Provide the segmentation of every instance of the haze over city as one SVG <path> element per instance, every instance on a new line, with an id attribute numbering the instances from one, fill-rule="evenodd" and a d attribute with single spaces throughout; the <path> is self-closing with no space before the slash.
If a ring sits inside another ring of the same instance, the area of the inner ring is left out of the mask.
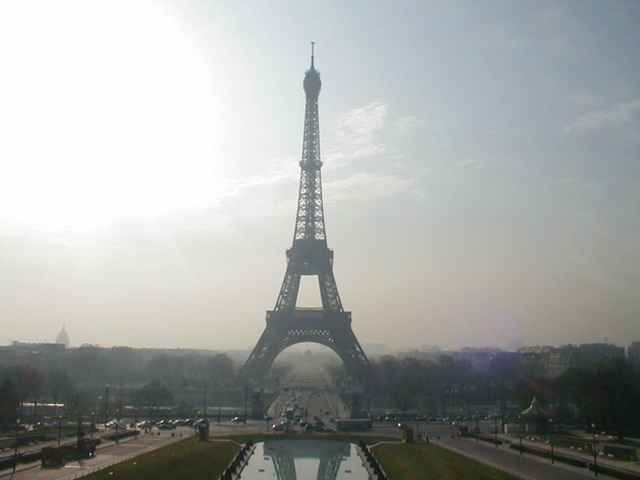
<path id="1" fill-rule="evenodd" d="M 624 345 L 638 338 L 640 266 L 640 63 L 639 2 L 468 2 L 463 9 L 452 2 L 387 3 L 293 2 L 242 4 L 235 2 L 43 2 L 0 3 L 0 319 L 0 345 L 16 340 L 52 341 L 64 323 L 74 343 L 218 349 L 252 349 L 278 293 L 294 226 L 304 108 L 302 74 L 309 66 L 309 41 L 316 41 L 316 65 L 321 75 L 320 120 L 327 241 L 335 251 L 334 271 L 346 309 L 353 312 L 353 328 L 362 344 L 383 343 L 394 350 L 437 344 L 447 348 L 490 345 L 512 349 L 525 345 L 609 341 Z M 301 304 L 318 305 L 318 297 L 303 281 Z"/>

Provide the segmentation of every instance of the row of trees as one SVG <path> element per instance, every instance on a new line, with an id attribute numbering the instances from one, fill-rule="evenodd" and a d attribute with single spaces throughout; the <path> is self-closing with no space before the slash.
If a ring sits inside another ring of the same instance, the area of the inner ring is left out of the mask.
<path id="1" fill-rule="evenodd" d="M 82 393 L 66 372 L 56 369 L 44 372 L 29 365 L 14 365 L 6 367 L 0 367 L 0 427 L 6 428 L 15 423 L 16 415 L 24 413 L 24 403 L 29 402 L 37 403 L 43 401 L 47 401 L 55 403 L 65 403 L 68 414 L 74 414 L 82 400 Z"/>
<path id="2" fill-rule="evenodd" d="M 43 396 L 46 388 L 55 402 L 59 402 L 64 405 L 64 413 L 67 418 L 74 418 L 77 414 L 86 415 L 91 411 L 95 413 L 106 415 L 100 408 L 106 408 L 100 399 L 86 391 L 78 390 L 64 372 L 56 372 L 52 375 L 59 378 L 48 378 L 32 367 L 17 366 L 3 369 L 0 375 L 0 431 L 9 431 L 13 429 L 18 419 L 25 416 L 24 403 Z M 173 405 L 174 399 L 171 391 L 162 380 L 154 379 L 141 387 L 134 390 L 129 402 L 135 405 L 154 409 L 160 406 Z M 33 414 L 34 406 L 29 416 Z"/>
<path id="3" fill-rule="evenodd" d="M 139 354 L 130 349 L 119 349 L 132 363 L 128 366 L 111 350 L 86 347 L 60 355 L 51 354 L 47 363 L 42 361 L 43 356 L 35 356 L 32 362 L 5 366 L 0 365 L 0 430 L 12 429 L 18 413 L 21 417 L 34 415 L 36 408 L 24 409 L 24 403 L 40 404 L 45 403 L 64 404 L 64 413 L 68 416 L 93 412 L 106 415 L 107 410 L 114 411 L 106 406 L 106 385 L 111 389 L 111 401 L 151 408 L 174 404 L 174 392 L 200 391 L 206 386 L 211 390 L 218 391 L 234 383 L 237 367 L 226 354 L 167 354 L 159 353 L 151 355 Z M 85 363 L 79 365 L 75 363 L 80 357 Z M 94 369 L 95 375 L 86 374 Z"/>
<path id="4" fill-rule="evenodd" d="M 479 405 L 493 405 L 496 411 L 508 414 L 516 414 L 527 406 L 533 396 L 537 397 L 559 421 L 581 422 L 588 425 L 595 423 L 598 427 L 621 434 L 640 433 L 640 371 L 623 359 L 608 360 L 586 368 L 572 368 L 555 378 L 545 378 L 525 363 L 517 362 L 503 362 L 498 358 L 495 365 L 483 372 L 478 371 L 465 361 L 445 355 L 435 358 L 424 358 L 385 356 L 371 361 L 371 373 L 367 391 L 373 406 L 406 410 L 416 409 L 437 414 L 451 411 L 466 415 L 473 415 Z M 344 379 L 345 371 L 341 365 L 330 365 L 327 370 L 338 385 Z"/>
<path id="5" fill-rule="evenodd" d="M 486 370 L 490 373 L 476 371 L 467 361 L 443 354 L 437 357 L 387 355 L 371 360 L 367 391 L 377 406 L 405 410 L 417 409 L 436 412 L 452 407 L 486 403 L 503 403 L 512 398 L 517 379 L 527 375 L 527 367 L 512 360 L 503 362 L 499 359 Z M 334 364 L 327 368 L 335 384 L 342 384 L 346 374 L 342 365 Z"/>
<path id="6" fill-rule="evenodd" d="M 464 360 L 445 355 L 437 357 L 387 356 L 372 360 L 367 390 L 374 406 L 404 410 L 417 409 L 428 412 L 458 411 L 473 415 L 475 406 L 493 404 L 500 412 L 508 412 L 508 405 L 515 405 L 515 412 L 525 407 L 534 395 L 551 409 L 558 418 L 576 420 L 624 433 L 640 431 L 640 372 L 623 359 L 612 360 L 587 368 L 575 368 L 554 379 L 544 377 L 525 363 L 496 357 L 495 363 L 481 373 Z M 64 358 L 38 368 L 31 365 L 0 366 L 0 424 L 10 424 L 24 402 L 52 402 L 65 404 L 65 413 L 71 415 L 84 409 L 99 409 L 99 399 L 106 384 L 116 385 L 120 400 L 122 390 L 127 391 L 126 403 L 152 408 L 178 402 L 177 393 L 193 391 L 192 398 L 199 399 L 204 388 L 208 388 L 210 394 L 232 386 L 236 381 L 237 366 L 227 355 L 186 354 L 182 355 L 154 354 L 146 358 L 128 349 L 124 355 L 132 361 L 131 368 L 125 368 L 119 357 L 116 364 L 123 368 L 117 374 L 112 360 L 118 357 L 110 350 L 88 349 L 82 353 L 96 373 L 94 377 L 78 374 L 88 366 L 68 366 Z M 337 364 L 327 368 L 336 385 L 345 380 L 344 368 Z M 286 365 L 279 364 L 273 370 L 283 376 L 287 370 Z"/>
<path id="7" fill-rule="evenodd" d="M 555 406 L 555 412 L 560 418 L 574 416 L 586 424 L 595 424 L 599 428 L 614 432 L 620 435 L 636 434 L 640 433 L 640 371 L 623 358 L 604 362 L 592 368 L 572 368 L 555 379 L 535 378 L 522 378 L 517 386 L 516 392 L 521 399 L 535 395 L 546 404 Z"/>
<path id="8" fill-rule="evenodd" d="M 234 378 L 236 368 L 233 361 L 225 354 L 174 352 L 161 352 L 123 347 L 115 348 L 103 348 L 92 346 L 84 346 L 79 348 L 63 351 L 41 351 L 23 354 L 20 359 L 12 362 L 4 361 L 5 365 L 14 363 L 31 367 L 41 372 L 46 376 L 55 371 L 64 372 L 77 383 L 84 386 L 112 384 L 141 384 L 155 378 L 161 379 L 170 387 L 186 386 L 206 379 L 211 382 L 224 383 Z"/>

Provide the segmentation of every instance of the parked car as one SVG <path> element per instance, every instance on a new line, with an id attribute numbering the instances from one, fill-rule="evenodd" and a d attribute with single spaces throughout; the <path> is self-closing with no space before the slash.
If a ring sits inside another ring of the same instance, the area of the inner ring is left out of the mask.
<path id="1" fill-rule="evenodd" d="M 126 430 L 127 426 L 121 423 L 119 423 L 115 420 L 111 420 L 111 421 L 105 423 L 105 427 L 111 429 Z"/>
<path id="2" fill-rule="evenodd" d="M 204 425 L 208 423 L 208 420 L 203 418 L 201 418 L 194 420 L 192 423 L 193 428 L 197 428 L 196 429 L 202 425 Z"/>
<path id="3" fill-rule="evenodd" d="M 272 426 L 272 431 L 276 432 L 283 431 L 287 431 L 288 425 L 289 424 L 283 423 L 277 423 Z"/>

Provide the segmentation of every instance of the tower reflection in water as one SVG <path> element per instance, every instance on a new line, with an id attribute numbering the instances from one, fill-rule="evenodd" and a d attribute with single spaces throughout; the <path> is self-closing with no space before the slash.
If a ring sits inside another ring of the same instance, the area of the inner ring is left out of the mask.
<path id="1" fill-rule="evenodd" d="M 285 480 L 333 480 L 340 479 L 365 480 L 369 478 L 356 449 L 355 445 L 345 442 L 325 440 L 269 440 L 256 445 L 256 450 L 241 475 L 242 480 L 270 479 Z"/>

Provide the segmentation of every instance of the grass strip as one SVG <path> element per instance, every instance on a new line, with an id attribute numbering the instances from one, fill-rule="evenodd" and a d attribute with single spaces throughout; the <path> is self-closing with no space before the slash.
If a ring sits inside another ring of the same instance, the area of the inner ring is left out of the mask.
<path id="1" fill-rule="evenodd" d="M 106 468 L 83 478 L 90 480 L 137 480 L 141 479 L 168 480 L 188 480 L 192 479 L 205 480 L 217 480 L 239 449 L 236 445 L 230 442 L 200 442 L 193 438 L 177 442 Z"/>
<path id="2" fill-rule="evenodd" d="M 458 480 L 462 479 L 485 480 L 515 480 L 515 477 L 501 471 L 432 444 L 383 444 L 375 447 L 373 452 L 390 478 L 394 480 Z"/>

